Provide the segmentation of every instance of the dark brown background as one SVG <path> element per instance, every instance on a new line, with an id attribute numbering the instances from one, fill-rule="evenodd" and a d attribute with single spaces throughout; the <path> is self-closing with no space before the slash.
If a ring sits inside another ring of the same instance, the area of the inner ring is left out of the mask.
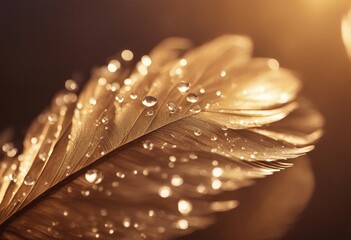
<path id="1" fill-rule="evenodd" d="M 49 102 L 54 93 L 63 86 L 64 81 L 78 70 L 86 75 L 92 66 L 104 64 L 107 57 L 124 48 L 134 49 L 138 54 L 146 53 L 161 40 L 169 36 L 181 36 L 190 38 L 197 44 L 226 33 L 236 33 L 248 35 L 253 39 L 255 46 L 255 55 L 275 57 L 280 60 L 282 66 L 295 70 L 301 76 L 305 87 L 303 93 L 311 99 L 326 118 L 325 135 L 311 155 L 316 181 L 315 192 L 309 204 L 297 223 L 288 233 L 284 239 L 351 239 L 351 195 L 350 191 L 351 177 L 351 135 L 350 119 L 351 91 L 351 62 L 348 58 L 342 43 L 340 32 L 340 19 L 351 5 L 351 1 L 343 0 L 296 0 L 292 1 L 276 0 L 212 0 L 113 0 L 109 1 L 87 0 L 44 0 L 6 1 L 0 0 L 0 129 L 11 126 L 17 129 L 20 136 L 30 122 Z"/>

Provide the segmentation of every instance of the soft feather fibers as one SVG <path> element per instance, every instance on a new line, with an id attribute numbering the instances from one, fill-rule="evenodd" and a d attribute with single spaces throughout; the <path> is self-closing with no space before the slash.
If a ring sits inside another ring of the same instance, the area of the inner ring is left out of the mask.
<path id="1" fill-rule="evenodd" d="M 54 99 L 50 107 L 37 117 L 29 129 L 23 142 L 24 150 L 20 155 L 4 154 L 0 167 L 0 204 L 1 239 L 167 239 L 186 234 L 212 223 L 212 213 L 230 210 L 238 205 L 232 198 L 221 202 L 216 196 L 225 191 L 232 191 L 252 183 L 252 179 L 263 177 L 290 166 L 285 160 L 298 157 L 313 149 L 313 143 L 321 136 L 322 118 L 306 101 L 298 98 L 298 93 L 301 87 L 300 81 L 290 71 L 280 68 L 276 59 L 252 58 L 252 43 L 247 37 L 230 35 L 218 38 L 193 50 L 188 40 L 177 38 L 166 39 L 132 68 L 127 57 L 112 59 L 108 65 L 94 70 L 90 80 L 78 96 L 74 91 L 75 83 L 71 81 L 67 91 L 60 92 Z M 13 149 L 6 144 L 5 154 Z"/>

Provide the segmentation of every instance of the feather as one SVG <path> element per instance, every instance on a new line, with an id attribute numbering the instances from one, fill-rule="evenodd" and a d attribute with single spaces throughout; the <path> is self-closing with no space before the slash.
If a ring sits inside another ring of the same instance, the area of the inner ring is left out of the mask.
<path id="1" fill-rule="evenodd" d="M 17 158 L 4 158 L 1 163 L 0 198 L 1 237 L 5 239 L 46 239 L 50 238 L 79 239 L 118 237 L 122 239 L 163 239 L 185 234 L 207 226 L 213 221 L 211 213 L 221 211 L 226 211 L 236 207 L 238 203 L 231 199 L 220 201 L 215 197 L 224 191 L 231 191 L 251 184 L 253 179 L 263 177 L 290 166 L 285 160 L 298 157 L 313 149 L 312 144 L 321 136 L 322 117 L 303 100 L 297 100 L 301 84 L 291 71 L 279 68 L 277 60 L 251 57 L 252 45 L 248 38 L 240 36 L 224 36 L 189 51 L 191 44 L 186 39 L 174 38 L 166 40 L 136 63 L 134 70 L 126 61 L 113 58 L 107 65 L 94 70 L 90 80 L 79 95 L 68 91 L 60 93 L 56 96 L 50 108 L 42 113 L 32 124 L 24 140 L 24 150 Z"/>

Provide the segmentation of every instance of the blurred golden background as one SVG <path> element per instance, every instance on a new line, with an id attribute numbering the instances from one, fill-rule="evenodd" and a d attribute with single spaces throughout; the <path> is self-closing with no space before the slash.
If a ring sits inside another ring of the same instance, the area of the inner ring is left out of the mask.
<path id="1" fill-rule="evenodd" d="M 199 44 L 226 33 L 244 34 L 252 37 L 255 48 L 254 56 L 273 57 L 279 60 L 282 66 L 294 70 L 301 78 L 304 84 L 303 94 L 312 100 L 326 118 L 325 135 L 310 156 L 315 179 L 315 188 L 312 197 L 305 210 L 283 239 L 351 239 L 351 186 L 351 125 L 351 63 L 342 42 L 341 33 L 341 20 L 351 6 L 351 0 L 296 0 L 292 1 L 270 0 L 126 0 L 112 0 L 104 1 L 82 0 L 14 1 L 1 1 L 0 14 L 0 102 L 1 109 L 0 130 L 10 126 L 20 131 L 18 138 L 23 133 L 30 122 L 49 102 L 51 98 L 58 89 L 63 88 L 65 80 L 74 76 L 84 82 L 92 66 L 105 64 L 107 58 L 121 49 L 130 48 L 140 55 L 147 52 L 162 39 L 171 36 L 187 37 Z M 217 233 L 211 233 L 211 229 L 205 234 L 195 234 L 190 239 L 214 239 Z"/>

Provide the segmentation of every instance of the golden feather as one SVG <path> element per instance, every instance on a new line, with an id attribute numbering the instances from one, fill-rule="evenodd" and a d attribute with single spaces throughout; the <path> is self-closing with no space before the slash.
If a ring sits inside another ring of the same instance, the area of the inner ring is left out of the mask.
<path id="1" fill-rule="evenodd" d="M 220 201 L 215 197 L 223 191 L 231 191 L 250 184 L 252 179 L 262 177 L 290 166 L 285 160 L 298 157 L 313 149 L 312 144 L 321 136 L 322 118 L 305 100 L 298 100 L 298 93 L 301 87 L 299 80 L 289 71 L 281 68 L 275 59 L 251 58 L 252 44 L 247 37 L 229 35 L 221 37 L 194 49 L 190 49 L 191 45 L 186 39 L 172 38 L 163 42 L 131 69 L 123 59 L 112 59 L 107 66 L 100 67 L 93 72 L 91 79 L 78 96 L 72 92 L 62 92 L 55 97 L 50 108 L 43 113 L 34 121 L 25 138 L 23 152 L 16 158 L 4 157 L 0 167 L 0 205 L 1 235 L 3 239 L 97 239 L 107 239 L 119 237 L 119 239 L 163 239 L 185 234 L 206 226 L 212 222 L 211 213 L 233 209 L 237 204 L 234 200 Z"/>

